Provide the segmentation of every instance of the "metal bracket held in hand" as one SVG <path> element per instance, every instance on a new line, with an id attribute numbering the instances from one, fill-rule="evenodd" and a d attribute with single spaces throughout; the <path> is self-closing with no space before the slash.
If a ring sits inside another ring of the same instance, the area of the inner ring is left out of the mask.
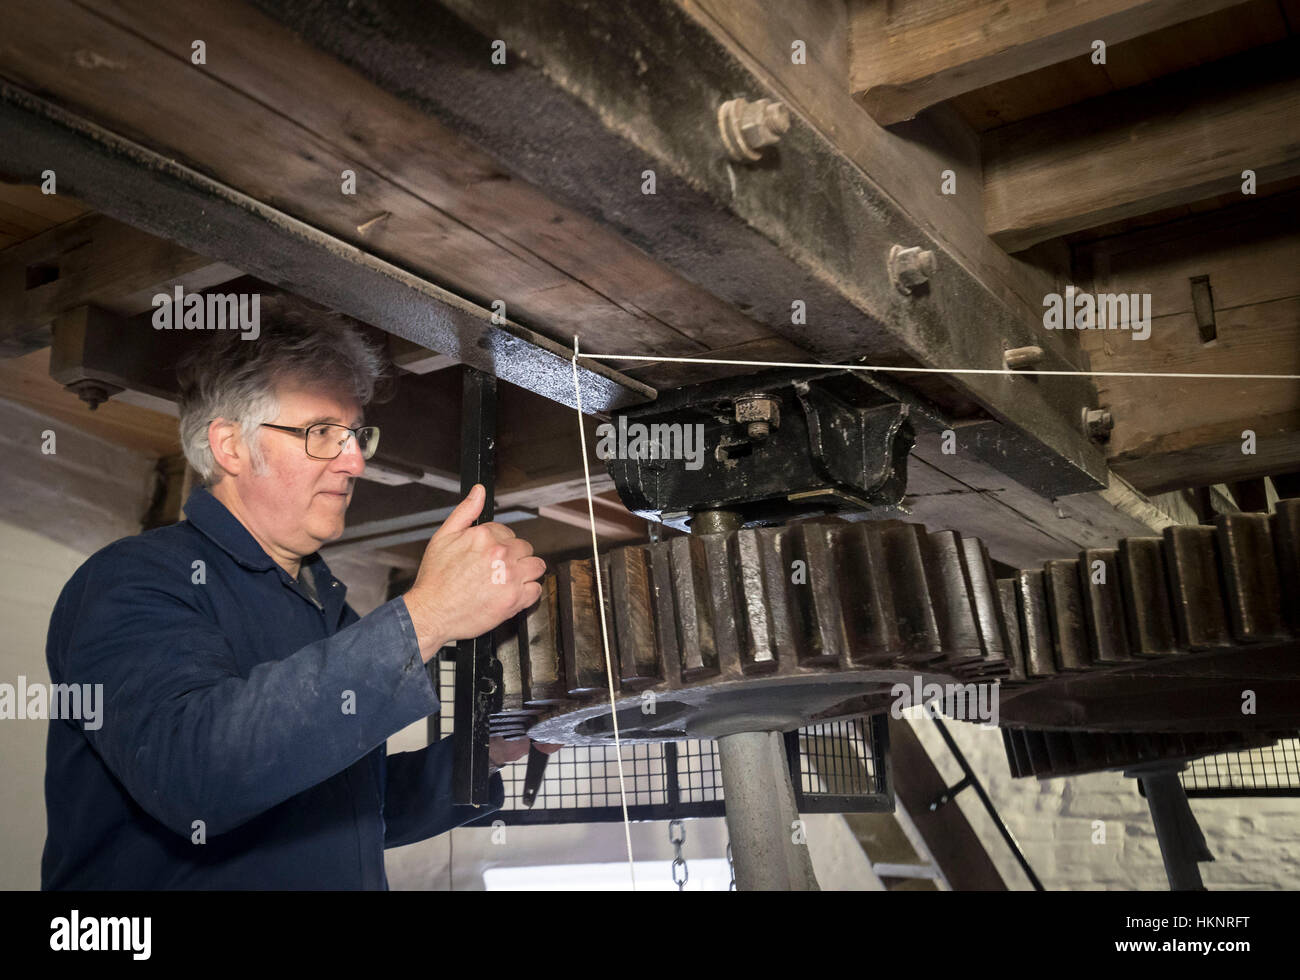
<path id="1" fill-rule="evenodd" d="M 455 689 L 455 752 L 452 789 L 453 803 L 479 806 L 489 803 L 489 763 L 490 715 L 501 708 L 502 688 L 502 668 L 496 658 L 494 637 L 490 633 L 457 643 Z M 496 380 L 493 376 L 465 366 L 463 373 L 461 494 L 465 497 L 477 482 L 484 485 L 486 496 L 482 512 L 476 523 L 492 522 L 494 515 Z"/>

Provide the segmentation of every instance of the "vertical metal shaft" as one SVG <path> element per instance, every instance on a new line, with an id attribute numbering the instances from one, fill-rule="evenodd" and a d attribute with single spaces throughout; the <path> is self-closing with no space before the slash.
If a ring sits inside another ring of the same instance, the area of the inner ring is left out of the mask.
<path id="1" fill-rule="evenodd" d="M 1182 763 L 1126 771 L 1140 779 L 1147 799 L 1171 890 L 1204 890 L 1198 862 L 1214 860 L 1192 811 L 1178 776 Z"/>
<path id="2" fill-rule="evenodd" d="M 795 842 L 802 830 L 795 802 L 783 737 L 780 732 L 750 732 L 719 737 L 718 742 L 728 827 L 738 890 L 819 890 L 807 844 Z"/>
<path id="3" fill-rule="evenodd" d="M 490 634 L 457 643 L 456 665 L 455 716 L 456 741 L 453 774 L 453 803 L 482 805 L 490 802 L 488 769 L 489 717 L 495 701 L 499 699 L 502 680 L 500 663 L 496 660 L 493 639 Z M 487 497 L 477 523 L 491 522 L 494 516 L 496 378 L 466 366 L 463 371 L 461 493 L 466 496 L 475 483 L 483 483 Z"/>
<path id="4" fill-rule="evenodd" d="M 693 534 L 699 533 L 706 534 L 728 533 L 743 527 L 743 517 L 739 512 L 726 510 L 701 510 L 692 512 L 690 528 Z"/>

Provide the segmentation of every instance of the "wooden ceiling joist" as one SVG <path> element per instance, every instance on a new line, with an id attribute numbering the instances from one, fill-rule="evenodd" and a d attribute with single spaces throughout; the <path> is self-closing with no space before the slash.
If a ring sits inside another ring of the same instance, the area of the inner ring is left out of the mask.
<path id="1" fill-rule="evenodd" d="M 855 96 L 879 124 L 888 125 L 909 119 L 925 108 L 967 92 L 1073 58 L 1090 58 L 1096 39 L 1110 45 L 1243 2 L 1233 0 L 1011 0 L 850 0 L 850 87 Z"/>
<path id="2" fill-rule="evenodd" d="M 50 344 L 49 326 L 60 313 L 91 304 L 128 316 L 151 309 L 153 296 L 179 285 L 192 292 L 238 277 L 240 271 L 100 214 L 90 214 L 56 226 L 0 252 L 0 356 L 18 356 Z"/>
<path id="3" fill-rule="evenodd" d="M 1300 174 L 1295 120 L 1300 116 L 1300 42 L 1284 42 L 990 131 L 984 138 L 984 204 L 989 235 L 1010 252 L 1072 232 L 1240 190 L 1244 171 L 1253 171 L 1255 187 Z"/>
<path id="4" fill-rule="evenodd" d="M 1082 284 L 1096 293 L 1149 294 L 1151 305 L 1149 336 L 1143 341 L 1127 329 L 1080 331 L 1096 370 L 1300 375 L 1300 193 L 1295 191 L 1080 245 L 1075 256 Z M 1101 378 L 1098 394 L 1116 422 L 1107 447 L 1111 469 L 1146 493 L 1249 479 L 1294 469 L 1300 462 L 1300 383 L 1292 380 Z"/>
<path id="5" fill-rule="evenodd" d="M 1050 368 L 1080 362 L 1078 339 L 1041 331 L 1041 296 L 1055 288 L 1059 272 L 1008 255 L 984 234 L 978 140 L 927 118 L 910 125 L 911 142 L 872 123 L 847 89 L 845 7 L 800 0 L 649 0 L 623 10 L 552 0 L 523 5 L 487 0 L 418 5 L 177 0 L 162 20 L 145 0 L 14 0 L 6 14 L 25 44 L 0 48 L 0 78 L 10 83 L 0 110 L 6 120 L 28 112 L 28 92 L 201 178 L 181 187 L 172 166 L 133 176 L 89 167 L 79 175 L 95 193 L 147 192 L 153 208 L 131 218 L 196 250 L 247 263 L 246 271 L 389 331 L 399 365 L 430 380 L 446 363 L 438 351 L 555 398 L 572 397 L 566 342 L 582 331 L 584 349 L 657 354 L 766 351 L 781 360 L 894 357 L 931 365 L 998 368 L 1004 347 L 1042 344 Z M 999 456 L 1003 467 L 922 447 L 908 492 L 916 517 L 996 541 L 998 555 L 1025 565 L 1159 525 L 1129 504 L 1150 505 L 1107 473 L 1102 451 L 1083 434 L 1079 408 L 1096 400 L 1085 379 L 939 375 L 930 381 L 958 422 L 1017 430 L 1057 469 L 1061 489 L 1108 487 L 1051 502 L 1010 477 L 1016 454 Z M 391 459 L 393 480 L 418 465 L 434 484 L 370 487 L 373 507 L 358 493 L 353 515 L 359 532 L 419 534 L 452 494 L 455 464 L 443 446 L 434 460 L 418 426 L 456 429 L 427 406 L 412 415 L 411 452 Z M 549 507 L 584 495 L 569 407 L 513 450 L 501 444 L 500 506 Z M 741 94 L 786 100 L 796 123 L 765 163 L 750 168 L 727 163 L 717 136 L 717 103 Z M 483 307 L 497 297 L 550 345 L 544 385 L 504 329 L 482 341 Z M 890 282 L 885 259 L 893 242 L 934 249 L 939 273 L 916 295 L 904 295 Z M 964 192 L 948 199 L 937 192 L 937 174 L 952 166 Z M 491 65 L 489 38 L 507 38 L 509 70 Z M 609 408 L 634 389 L 605 371 Z M 791 64 L 791 38 L 808 39 L 809 64 Z M 207 41 L 207 65 L 188 61 L 194 37 Z M 344 168 L 358 175 L 356 196 L 338 191 Z M 808 322 L 792 321 L 791 298 L 807 299 Z M 657 170 L 657 194 L 640 192 L 645 168 Z M 183 124 L 194 105 L 204 106 L 203 125 Z M 1114 10 L 1168 8 L 1129 2 Z M 559 38 L 556 22 L 576 25 Z"/>

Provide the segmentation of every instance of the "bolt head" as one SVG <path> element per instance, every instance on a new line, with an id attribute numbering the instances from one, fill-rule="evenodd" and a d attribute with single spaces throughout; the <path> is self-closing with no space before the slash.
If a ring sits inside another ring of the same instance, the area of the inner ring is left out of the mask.
<path id="1" fill-rule="evenodd" d="M 1103 409 L 1084 409 L 1084 427 L 1089 437 L 1098 440 L 1106 440 L 1114 427 L 1114 419 L 1112 413 Z"/>
<path id="2" fill-rule="evenodd" d="M 1004 350 L 1004 365 L 1013 370 L 1018 370 L 1034 368 L 1044 359 L 1044 349 L 1038 346 L 1026 346 Z"/>
<path id="3" fill-rule="evenodd" d="M 724 102 L 718 109 L 718 122 L 720 135 L 730 157 L 737 162 L 753 162 L 762 158 L 761 149 L 776 143 L 788 129 L 790 122 L 788 108 L 782 103 L 765 98 L 754 102 L 741 98 Z"/>
<path id="4" fill-rule="evenodd" d="M 933 252 L 916 247 L 904 247 L 895 244 L 891 249 L 888 262 L 888 269 L 891 279 L 899 290 L 909 295 L 914 288 L 928 281 L 936 273 L 937 263 Z"/>
<path id="5" fill-rule="evenodd" d="M 779 400 L 773 397 L 764 395 L 754 395 L 737 399 L 734 404 L 735 419 L 737 423 L 746 423 L 763 422 L 773 428 L 779 427 L 780 421 L 780 405 Z"/>

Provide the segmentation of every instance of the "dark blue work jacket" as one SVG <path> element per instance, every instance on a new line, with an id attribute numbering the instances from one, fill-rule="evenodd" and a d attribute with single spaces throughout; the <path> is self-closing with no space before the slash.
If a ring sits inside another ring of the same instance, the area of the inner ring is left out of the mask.
<path id="1" fill-rule="evenodd" d="M 432 837 L 502 806 L 501 777 L 492 777 L 492 806 L 478 809 L 451 805 L 452 739 L 417 751 L 386 755 L 386 738 L 439 709 L 405 603 L 397 597 L 362 619 L 345 602 L 346 588 L 316 555 L 303 560 L 316 586 L 317 598 L 273 561 L 238 520 L 207 490 L 199 489 L 187 500 L 183 522 L 115 542 L 86 560 L 66 585 L 53 611 L 46 655 L 53 683 L 103 684 L 99 723 L 64 719 L 49 721 L 46 779 L 48 834 L 42 862 L 43 889 L 385 889 L 384 849 Z"/>

